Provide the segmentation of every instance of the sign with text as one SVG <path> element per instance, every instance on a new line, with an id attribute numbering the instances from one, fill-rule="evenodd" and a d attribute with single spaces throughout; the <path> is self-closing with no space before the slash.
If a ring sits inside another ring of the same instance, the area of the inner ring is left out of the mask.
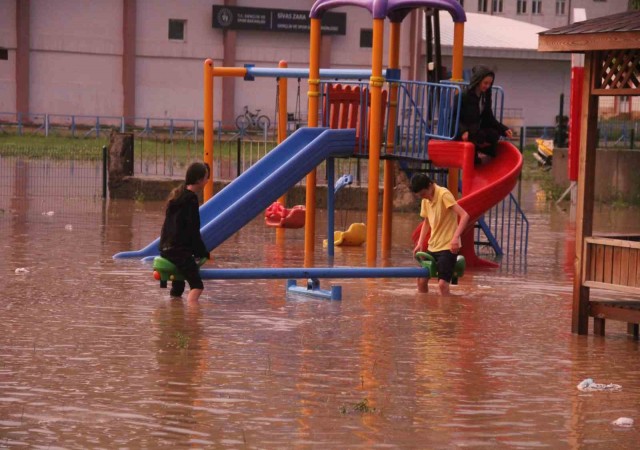
<path id="1" fill-rule="evenodd" d="M 238 7 L 213 5 L 213 28 L 240 30 L 275 31 L 308 33 L 310 29 L 309 11 L 260 8 Z M 328 35 L 346 35 L 346 13 L 325 13 L 322 18 L 321 27 L 322 33 Z"/>

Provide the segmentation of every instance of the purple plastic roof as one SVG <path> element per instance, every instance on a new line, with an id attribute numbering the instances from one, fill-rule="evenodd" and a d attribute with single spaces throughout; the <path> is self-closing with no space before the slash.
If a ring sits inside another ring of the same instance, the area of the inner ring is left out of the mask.
<path id="1" fill-rule="evenodd" d="M 421 7 L 425 7 L 445 10 L 450 13 L 454 22 L 466 22 L 466 16 L 464 10 L 456 0 L 317 0 L 311 9 L 310 18 L 319 18 L 328 10 L 344 6 L 355 6 L 367 9 L 372 15 L 374 19 L 383 19 L 387 17 L 393 22 L 401 22 L 412 9 Z"/>

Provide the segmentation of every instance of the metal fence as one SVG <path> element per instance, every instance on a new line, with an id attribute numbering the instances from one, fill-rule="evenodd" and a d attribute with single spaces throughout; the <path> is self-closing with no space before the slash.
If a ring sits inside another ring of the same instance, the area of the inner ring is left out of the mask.
<path id="1" fill-rule="evenodd" d="M 99 210 L 106 186 L 104 172 L 105 166 L 102 148 L 93 149 L 89 148 L 82 152 L 77 152 L 74 158 L 60 156 L 69 153 L 67 149 L 53 148 L 41 150 L 14 148 L 10 151 L 0 148 L 0 212 L 29 210 L 31 215 L 44 217 L 80 211 L 95 212 Z"/>
<path id="2" fill-rule="evenodd" d="M 187 139 L 196 143 L 202 140 L 203 134 L 203 121 L 196 119 L 168 118 L 130 118 L 119 116 L 89 115 L 62 115 L 64 114 L 0 112 L 0 132 L 22 135 L 62 136 L 77 138 L 100 138 L 108 135 L 113 130 L 123 133 L 129 132 L 139 136 L 162 138 L 170 140 Z M 221 122 L 217 121 L 214 126 L 220 134 L 223 128 Z"/>

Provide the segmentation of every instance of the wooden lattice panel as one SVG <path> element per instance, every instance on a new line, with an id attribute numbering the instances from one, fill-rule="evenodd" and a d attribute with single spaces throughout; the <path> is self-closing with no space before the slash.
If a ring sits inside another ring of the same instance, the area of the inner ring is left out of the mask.
<path id="1" fill-rule="evenodd" d="M 597 56 L 595 64 L 596 69 L 594 79 L 594 87 L 592 93 L 596 95 L 640 95 L 640 50 L 636 49 L 627 49 L 625 50 L 613 50 L 597 52 Z"/>

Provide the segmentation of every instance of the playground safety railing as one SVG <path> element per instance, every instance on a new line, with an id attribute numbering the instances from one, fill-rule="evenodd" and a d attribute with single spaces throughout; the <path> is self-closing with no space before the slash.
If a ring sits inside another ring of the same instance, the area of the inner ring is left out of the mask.
<path id="1" fill-rule="evenodd" d="M 512 193 L 503 201 L 485 213 L 478 223 L 475 236 L 476 252 L 480 255 L 490 252 L 497 256 L 503 256 L 526 255 L 528 247 L 529 223 L 517 200 Z"/>
<path id="2" fill-rule="evenodd" d="M 415 159 L 428 159 L 428 142 L 430 138 L 450 140 L 454 138 L 457 132 L 457 119 L 454 115 L 460 109 L 453 106 L 455 101 L 459 102 L 459 95 L 460 89 L 457 85 L 425 82 L 398 81 L 398 98 L 395 123 L 396 123 L 396 136 L 393 150 L 389 149 L 386 155 Z"/>

